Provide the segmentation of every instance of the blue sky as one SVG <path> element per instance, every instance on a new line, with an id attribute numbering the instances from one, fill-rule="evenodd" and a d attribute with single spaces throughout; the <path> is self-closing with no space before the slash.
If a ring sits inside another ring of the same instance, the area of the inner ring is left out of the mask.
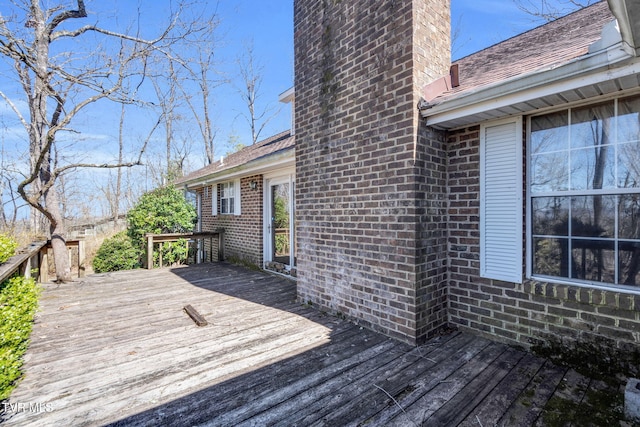
<path id="1" fill-rule="evenodd" d="M 216 54 L 219 70 L 231 79 L 237 78 L 238 70 L 235 61 L 247 43 L 253 43 L 256 62 L 262 66 L 263 81 L 257 110 L 268 108 L 280 109 L 260 136 L 264 138 L 290 128 L 291 108 L 278 102 L 278 96 L 293 85 L 293 0 L 228 0 L 197 2 L 194 9 L 203 8 L 209 12 L 215 11 L 220 19 Z M 453 51 L 454 58 L 465 56 L 541 24 L 519 10 L 511 0 L 452 0 L 452 26 L 460 29 Z M 96 161 L 110 161 L 117 152 L 117 130 L 119 108 L 98 103 L 74 124 L 74 129 L 81 132 L 81 136 L 75 135 L 68 143 L 66 152 L 74 156 Z M 134 22 L 139 10 L 140 16 L 139 30 L 146 36 L 157 33 L 166 21 L 172 2 L 168 0 L 112 0 L 108 2 L 85 0 L 90 14 L 89 19 L 111 29 L 122 29 Z M 229 150 L 228 142 L 231 135 L 235 135 L 240 143 L 251 143 L 249 129 L 242 116 L 246 108 L 235 89 L 228 85 L 216 89 L 213 95 L 213 120 L 218 130 L 216 156 L 225 155 Z M 14 152 L 27 145 L 26 136 L 5 104 L 0 99 L 0 141 L 3 152 Z M 136 122 L 129 129 L 132 146 L 129 151 L 134 154 L 145 131 L 145 124 L 155 123 L 158 112 L 137 112 L 130 121 Z M 0 89 L 17 99 L 20 93 L 19 86 L 8 77 L 11 69 L 0 66 Z M 204 161 L 203 148 L 195 147 L 191 156 L 190 168 L 194 169 L 202 166 Z M 154 135 L 149 152 L 162 156 L 164 143 L 162 135 Z M 6 2 L 0 5 L 0 15 L 9 17 L 11 9 Z M 185 136 L 196 124 L 185 122 Z M 144 178 L 130 179 L 148 180 L 148 167 L 144 172 Z M 94 173 L 94 180 L 100 182 L 99 173 Z M 145 183 L 146 190 L 152 184 Z M 87 187 L 86 191 L 96 193 Z"/>

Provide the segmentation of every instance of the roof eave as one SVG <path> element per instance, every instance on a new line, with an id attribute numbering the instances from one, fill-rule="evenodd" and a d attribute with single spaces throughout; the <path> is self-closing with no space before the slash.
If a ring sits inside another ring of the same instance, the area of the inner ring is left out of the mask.
<path id="1" fill-rule="evenodd" d="M 237 166 L 189 180 L 181 181 L 180 185 L 184 186 L 188 189 L 194 189 L 203 187 L 218 182 L 235 179 L 239 177 L 260 174 L 285 168 L 295 166 L 295 147 L 289 147 L 274 153 L 263 157 Z"/>
<path id="2" fill-rule="evenodd" d="M 451 128 L 448 123 L 464 117 L 472 117 L 490 110 L 495 110 L 549 95 L 553 95 L 572 88 L 577 88 L 616 78 L 621 76 L 640 72 L 640 64 L 624 49 L 624 41 L 604 50 L 583 56 L 560 66 L 515 77 L 502 82 L 462 94 L 429 107 L 421 108 L 421 116 L 427 119 L 427 124 L 432 127 L 444 129 Z"/>

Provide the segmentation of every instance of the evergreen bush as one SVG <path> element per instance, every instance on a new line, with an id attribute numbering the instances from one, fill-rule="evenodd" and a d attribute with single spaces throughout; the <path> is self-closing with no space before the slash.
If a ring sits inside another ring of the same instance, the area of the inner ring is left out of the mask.
<path id="1" fill-rule="evenodd" d="M 134 269 L 140 267 L 140 263 L 141 251 L 139 247 L 135 245 L 129 236 L 126 231 L 121 231 L 112 237 L 105 240 L 98 250 L 93 260 L 93 268 L 96 273 L 108 272 Z"/>
<path id="2" fill-rule="evenodd" d="M 0 284 L 0 335 L 0 401 L 8 398 L 11 392 L 15 387 L 21 375 L 21 369 L 23 362 L 22 356 L 27 350 L 34 317 L 37 309 L 40 288 L 33 279 L 27 279 L 23 277 L 15 277 Z"/>
<path id="3" fill-rule="evenodd" d="M 11 257 L 14 255 L 17 248 L 17 242 L 11 237 L 0 233 L 0 263 L 4 263 Z"/>

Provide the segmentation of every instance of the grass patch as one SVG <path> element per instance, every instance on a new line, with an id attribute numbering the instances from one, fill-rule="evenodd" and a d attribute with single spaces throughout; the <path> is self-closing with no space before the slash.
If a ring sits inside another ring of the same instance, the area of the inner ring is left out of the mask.
<path id="1" fill-rule="evenodd" d="M 15 277 L 0 284 L 0 327 L 0 401 L 8 398 L 22 374 L 21 369 L 23 362 L 23 356 L 27 349 L 34 318 L 37 308 L 40 288 L 33 279 L 27 279 L 23 277 Z"/>

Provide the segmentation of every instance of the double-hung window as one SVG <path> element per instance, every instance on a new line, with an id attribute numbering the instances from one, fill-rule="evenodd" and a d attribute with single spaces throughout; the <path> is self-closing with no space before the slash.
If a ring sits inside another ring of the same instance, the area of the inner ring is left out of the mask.
<path id="1" fill-rule="evenodd" d="M 575 282 L 635 286 L 640 285 L 640 96 L 609 101 L 598 104 L 532 117 L 529 130 L 529 161 L 530 257 L 530 270 L 533 277 L 565 280 Z"/>
<path id="2" fill-rule="evenodd" d="M 233 182 L 226 182 L 221 185 L 221 198 L 220 196 L 221 212 L 223 214 L 234 214 L 235 198 L 235 187 Z"/>
<path id="3" fill-rule="evenodd" d="M 240 215 L 240 180 L 236 180 L 223 183 L 220 186 L 220 214 Z"/>

